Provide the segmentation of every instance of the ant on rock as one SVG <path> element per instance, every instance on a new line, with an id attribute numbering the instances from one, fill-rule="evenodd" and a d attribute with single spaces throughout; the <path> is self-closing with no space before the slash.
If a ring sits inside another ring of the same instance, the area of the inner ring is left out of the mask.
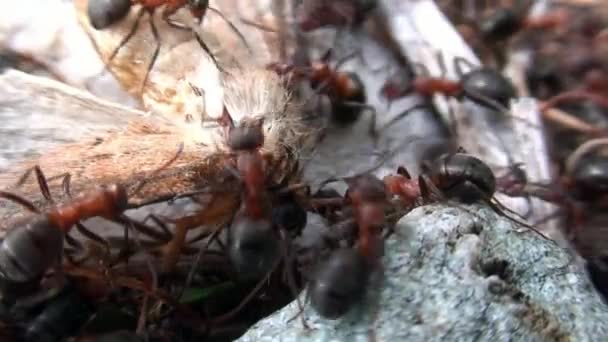
<path id="1" fill-rule="evenodd" d="M 160 51 L 161 45 L 160 36 L 153 17 L 156 10 L 161 7 L 165 6 L 162 11 L 162 20 L 172 27 L 181 30 L 188 30 L 192 31 L 198 43 L 209 56 L 220 71 L 222 70 L 211 50 L 194 29 L 186 27 L 171 20 L 171 16 L 175 14 L 180 8 L 187 7 L 193 17 L 197 20 L 200 25 L 208 10 L 212 11 L 220 16 L 231 28 L 235 32 L 246 47 L 251 51 L 250 48 L 241 32 L 217 9 L 209 6 L 209 0 L 89 0 L 87 4 L 87 14 L 92 27 L 97 30 L 103 30 L 124 19 L 130 11 L 133 5 L 140 5 L 141 7 L 131 28 L 127 34 L 109 56 L 107 63 L 109 63 L 115 58 L 118 53 L 136 33 L 141 19 L 145 13 L 148 13 L 148 19 L 151 31 L 156 44 L 142 84 L 142 88 L 146 85 L 149 74 L 153 67 Z"/>

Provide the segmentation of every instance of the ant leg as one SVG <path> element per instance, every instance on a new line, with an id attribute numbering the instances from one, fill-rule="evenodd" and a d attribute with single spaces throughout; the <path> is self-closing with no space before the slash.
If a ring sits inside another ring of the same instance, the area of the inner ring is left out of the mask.
<path id="1" fill-rule="evenodd" d="M 37 164 L 35 167 L 34 165 L 34 170 L 36 174 L 37 181 L 41 192 L 43 196 L 50 204 L 54 204 L 55 203 L 50 192 L 48 184 L 47 179 L 41 169 Z"/>
<path id="2" fill-rule="evenodd" d="M 436 52 L 436 58 L 439 68 L 440 74 L 440 78 L 447 78 L 448 74 L 448 71 L 446 63 L 443 52 L 440 50 Z"/>
<path id="3" fill-rule="evenodd" d="M 62 188 L 64 192 L 68 198 L 72 198 L 71 189 L 71 174 L 67 173 L 63 178 L 62 184 Z"/>
<path id="4" fill-rule="evenodd" d="M 170 241 L 173 236 L 168 230 L 164 223 L 160 219 L 154 221 L 163 229 L 162 233 L 143 223 L 137 221 L 130 218 L 125 215 L 121 215 L 119 221 L 124 224 L 130 224 L 132 228 L 138 232 L 143 234 L 155 240 L 165 242 Z M 144 219 L 147 220 L 149 216 L 155 216 L 151 214 Z"/>
<path id="5" fill-rule="evenodd" d="M 291 248 L 290 247 L 289 239 L 286 234 L 284 229 L 280 229 L 279 232 L 281 237 L 283 248 L 282 248 L 284 263 L 286 274 L 287 281 L 288 285 L 294 296 L 300 312 L 304 312 L 304 307 L 300 300 L 295 278 L 293 272 L 292 265 L 295 265 L 294 260 L 289 252 Z M 310 330 L 310 328 L 306 322 L 304 315 L 302 315 L 302 322 L 303 326 L 306 330 Z"/>
<path id="6" fill-rule="evenodd" d="M 269 280 L 271 276 L 280 264 L 281 259 L 279 257 L 274 264 L 267 273 L 256 285 L 244 299 L 240 302 L 238 306 L 226 313 L 222 315 L 211 320 L 212 324 L 219 324 L 223 323 L 232 318 L 237 314 L 247 305 Z"/>
<path id="7" fill-rule="evenodd" d="M 424 109 L 428 108 L 427 104 L 416 104 L 396 116 L 389 121 L 380 128 L 376 129 L 376 134 L 378 134 L 394 124 L 405 118 L 407 116 L 413 111 L 417 109 L 423 110 Z"/>
<path id="8" fill-rule="evenodd" d="M 431 75 L 429 70 L 424 64 L 417 62 L 413 62 L 412 64 L 412 68 L 414 75 L 416 75 L 418 77 L 424 76 L 425 77 L 430 77 Z"/>
<path id="9" fill-rule="evenodd" d="M 149 14 L 149 20 L 150 28 L 154 38 L 156 44 L 150 63 L 149 63 L 142 83 L 141 90 L 142 93 L 147 82 L 151 71 L 155 63 L 160 51 L 161 43 L 159 34 L 155 24 L 154 19 L 152 14 Z"/>
<path id="10" fill-rule="evenodd" d="M 226 22 L 239 38 L 243 44 L 251 54 L 253 54 L 253 50 L 247 42 L 246 38 L 244 36 L 232 22 L 220 11 L 219 10 L 209 6 L 208 9 L 213 12 L 220 16 L 220 18 Z"/>
<path id="11" fill-rule="evenodd" d="M 163 273 L 169 273 L 174 269 L 186 239 L 187 231 L 191 228 L 202 226 L 219 224 L 224 222 L 227 216 L 236 211 L 240 202 L 238 195 L 224 194 L 216 197 L 204 210 L 196 214 L 179 218 L 175 222 L 174 234 L 171 240 L 161 247 L 162 255 L 163 253 L 162 267 Z"/>
<path id="12" fill-rule="evenodd" d="M 227 73 L 219 64 L 215 56 L 211 51 L 207 44 L 205 43 L 196 30 L 176 23 L 171 20 L 168 14 L 167 16 L 164 12 L 162 17 L 165 22 L 170 26 L 176 29 L 185 30 L 191 31 L 194 34 L 195 38 L 201 47 L 210 58 L 219 71 L 223 73 Z"/>
<path id="13" fill-rule="evenodd" d="M 111 54 L 108 59 L 108 65 L 118 53 L 121 48 L 133 37 L 136 32 L 139 25 L 140 21 L 143 16 L 145 12 L 145 8 L 141 8 L 138 14 L 132 27 L 125 37 L 123 38 L 119 44 Z"/>
<path id="14" fill-rule="evenodd" d="M 16 194 L 4 191 L 0 191 L 0 198 L 4 198 L 8 200 L 16 203 L 27 209 L 27 210 L 37 214 L 41 213 L 40 212 L 40 210 L 30 201 Z"/>
<path id="15" fill-rule="evenodd" d="M 538 235 L 547 240 L 557 244 L 558 243 L 545 235 L 534 227 L 524 222 L 518 220 L 505 214 L 502 210 L 505 210 L 519 217 L 520 215 L 516 213 L 510 209 L 506 207 L 496 199 L 493 199 L 494 202 L 490 201 L 487 201 L 487 204 L 499 215 L 506 218 L 511 221 L 517 224 L 527 228 L 531 230 Z"/>
<path id="16" fill-rule="evenodd" d="M 149 174 L 145 179 L 141 180 L 135 189 L 134 188 L 133 194 L 137 194 L 143 187 L 147 182 L 148 179 L 153 177 L 159 174 L 160 172 L 168 167 L 176 161 L 179 157 L 183 151 L 184 147 L 184 143 L 182 141 L 178 146 L 178 148 L 175 155 L 170 159 L 158 168 Z"/>
<path id="17" fill-rule="evenodd" d="M 104 246 L 107 251 L 111 250 L 110 249 L 110 246 L 108 242 L 100 236 L 87 228 L 86 226 L 79 222 L 80 223 L 76 223 L 76 225 L 77 231 L 87 238 L 92 240 Z"/>
<path id="18" fill-rule="evenodd" d="M 459 79 L 462 78 L 465 73 L 463 66 L 469 69 L 470 70 L 477 68 L 476 67 L 473 63 L 460 56 L 456 56 L 454 59 L 454 69 Z"/>

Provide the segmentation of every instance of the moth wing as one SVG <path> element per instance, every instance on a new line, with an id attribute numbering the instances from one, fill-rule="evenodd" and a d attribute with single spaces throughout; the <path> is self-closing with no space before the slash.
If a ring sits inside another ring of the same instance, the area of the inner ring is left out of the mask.
<path id="1" fill-rule="evenodd" d="M 0 171 L 10 166 L 8 162 L 38 155 L 59 144 L 79 141 L 85 137 L 93 137 L 104 132 L 126 126 L 130 121 L 151 116 L 143 112 L 97 98 L 89 93 L 43 77 L 34 76 L 14 70 L 10 70 L 0 75 L 0 115 L 2 122 L 0 126 L 0 134 L 3 138 L 3 142 L 0 146 Z"/>

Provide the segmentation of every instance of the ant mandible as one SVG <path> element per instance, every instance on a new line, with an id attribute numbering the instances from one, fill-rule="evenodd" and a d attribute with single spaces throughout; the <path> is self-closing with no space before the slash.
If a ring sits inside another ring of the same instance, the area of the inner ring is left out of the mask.
<path id="1" fill-rule="evenodd" d="M 156 44 L 142 84 L 142 89 L 146 85 L 149 74 L 153 67 L 160 51 L 161 43 L 159 33 L 153 18 L 154 13 L 160 6 L 165 6 L 162 12 L 162 19 L 170 26 L 177 29 L 192 31 L 198 43 L 209 56 L 220 71 L 222 70 L 210 49 L 197 32 L 193 29 L 189 29 L 172 21 L 170 17 L 176 13 L 179 9 L 187 6 L 192 16 L 198 20 L 199 26 L 209 9 L 220 16 L 231 28 L 239 37 L 247 49 L 251 50 L 244 37 L 236 27 L 218 10 L 209 6 L 209 0 L 95 0 L 89 0 L 87 6 L 87 14 L 92 27 L 97 30 L 103 30 L 120 21 L 126 17 L 133 5 L 142 5 L 138 13 L 133 25 L 127 34 L 109 56 L 107 63 L 109 63 L 113 60 L 120 50 L 136 33 L 141 19 L 145 13 L 148 13 L 148 19 L 151 31 Z"/>

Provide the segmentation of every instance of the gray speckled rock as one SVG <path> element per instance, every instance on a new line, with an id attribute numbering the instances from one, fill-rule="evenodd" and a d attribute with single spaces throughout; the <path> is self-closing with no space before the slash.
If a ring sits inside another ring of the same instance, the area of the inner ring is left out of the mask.
<path id="1" fill-rule="evenodd" d="M 608 308 L 593 288 L 583 270 L 568 252 L 528 230 L 516 226 L 487 208 L 479 206 L 457 208 L 436 205 L 417 208 L 399 222 L 396 234 L 387 241 L 386 255 L 383 261 L 385 276 L 371 286 L 382 291 L 371 291 L 365 301 L 343 318 L 333 321 L 320 318 L 307 303 L 304 313 L 311 330 L 304 329 L 300 319 L 291 320 L 299 311 L 296 302 L 255 325 L 240 341 L 361 341 L 374 337 L 379 341 L 608 341 Z"/>

